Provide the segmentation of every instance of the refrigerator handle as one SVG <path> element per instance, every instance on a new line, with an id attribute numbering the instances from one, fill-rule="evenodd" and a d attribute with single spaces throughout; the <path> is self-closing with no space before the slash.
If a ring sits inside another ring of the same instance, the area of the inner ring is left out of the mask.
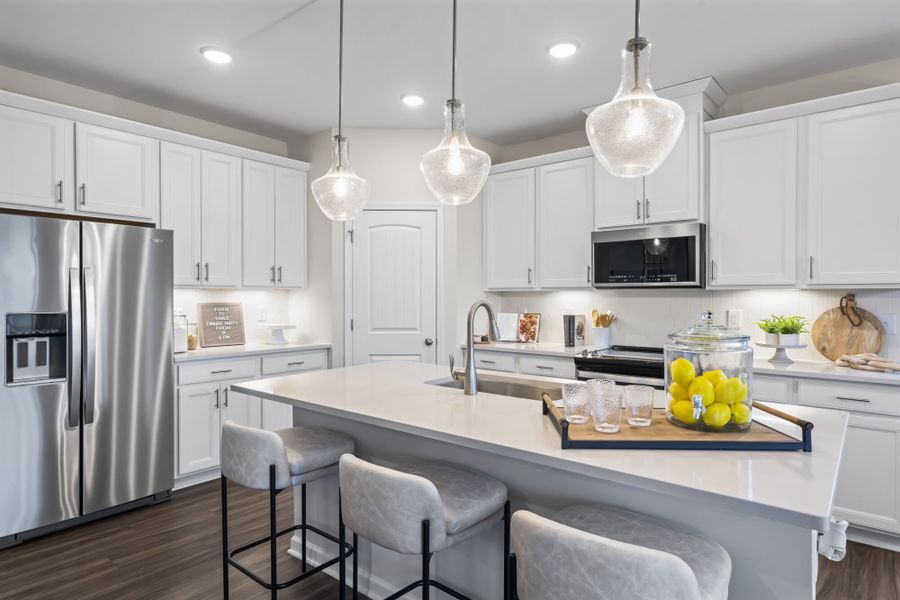
<path id="1" fill-rule="evenodd" d="M 82 310 L 80 272 L 79 268 L 69 268 L 69 335 L 68 342 L 69 364 L 67 423 L 67 428 L 78 428 L 80 421 L 80 416 L 82 372 Z"/>
<path id="2" fill-rule="evenodd" d="M 85 363 L 83 392 L 84 396 L 84 425 L 94 423 L 95 411 L 95 378 L 96 356 L 96 313 L 95 290 L 95 272 L 93 267 L 84 267 L 84 274 L 84 359 Z"/>

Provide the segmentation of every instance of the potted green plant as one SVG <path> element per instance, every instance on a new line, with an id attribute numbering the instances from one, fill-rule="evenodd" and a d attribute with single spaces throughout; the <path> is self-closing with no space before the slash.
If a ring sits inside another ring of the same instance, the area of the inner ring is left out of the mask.
<path id="1" fill-rule="evenodd" d="M 780 323 L 780 328 L 778 337 L 780 345 L 799 345 L 800 341 L 800 334 L 808 332 L 806 327 L 808 323 L 807 319 L 801 316 L 791 316 L 787 317 L 779 317 Z"/>
<path id="2" fill-rule="evenodd" d="M 779 336 L 781 329 L 779 317 L 775 315 L 771 315 L 770 318 L 758 321 L 756 324 L 765 334 L 765 343 L 772 345 L 779 345 Z"/>

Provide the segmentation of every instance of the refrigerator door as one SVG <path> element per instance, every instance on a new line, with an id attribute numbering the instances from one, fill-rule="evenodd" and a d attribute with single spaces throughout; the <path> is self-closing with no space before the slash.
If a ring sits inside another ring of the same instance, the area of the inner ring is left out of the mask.
<path id="1" fill-rule="evenodd" d="M 0 320 L 4 327 L 0 340 L 0 368 L 4 374 L 0 382 L 0 538 L 79 516 L 79 406 L 80 376 L 78 328 L 71 325 L 79 322 L 79 223 L 63 220 L 0 214 Z M 67 327 L 62 365 L 65 376 L 17 383 L 10 377 L 12 341 L 7 323 L 9 314 L 56 314 Z M 69 387 L 74 391 L 70 403 Z"/>
<path id="2" fill-rule="evenodd" d="M 174 478 L 174 391 L 172 342 L 173 328 L 173 256 L 171 231 L 111 224 L 84 222 L 82 228 L 84 327 L 83 440 L 83 513 L 88 514 L 171 489 Z"/>

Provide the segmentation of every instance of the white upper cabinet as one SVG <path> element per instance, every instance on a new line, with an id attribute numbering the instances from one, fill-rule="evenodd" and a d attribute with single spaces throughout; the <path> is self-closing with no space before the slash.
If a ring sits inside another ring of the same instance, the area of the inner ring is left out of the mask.
<path id="1" fill-rule="evenodd" d="M 79 212 L 159 222 L 159 141 L 149 138 L 99 126 L 76 123 L 75 130 L 76 156 L 76 183 L 77 189 L 76 208 Z"/>
<path id="2" fill-rule="evenodd" d="M 206 151 L 202 151 L 201 209 L 202 213 L 201 253 L 203 258 L 202 273 L 202 285 L 214 287 L 237 287 L 241 285 L 241 258 L 242 254 L 241 229 L 241 159 L 232 156 Z"/>
<path id="3" fill-rule="evenodd" d="M 302 171 L 278 166 L 275 170 L 275 231 L 276 285 L 280 287 L 305 287 L 307 282 L 307 173 Z"/>
<path id="4" fill-rule="evenodd" d="M 534 270 L 535 258 L 535 169 L 525 169 L 489 175 L 484 191 L 484 240 L 485 286 L 489 289 L 529 289 L 535 286 Z"/>
<path id="5" fill-rule="evenodd" d="M 16 108 L 0 106 L 0 203 L 29 208 L 60 210 L 71 210 L 73 205 L 74 183 L 73 121 L 66 120 Z"/>
<path id="6" fill-rule="evenodd" d="M 700 219 L 700 139 L 702 131 L 702 120 L 699 112 L 686 110 L 683 130 L 671 153 L 661 165 L 651 174 L 644 178 L 644 223 L 656 223 L 695 220 Z"/>
<path id="7" fill-rule="evenodd" d="M 595 159 L 588 157 L 543 166 L 536 168 L 537 182 L 537 283 L 540 288 L 581 288 L 590 286 L 591 215 L 593 210 L 593 173 Z M 598 164 L 597 168 L 604 168 Z"/>
<path id="8" fill-rule="evenodd" d="M 900 98 L 811 115 L 806 118 L 806 172 L 808 237 L 807 254 L 809 285 L 900 285 Z"/>
<path id="9" fill-rule="evenodd" d="M 593 167 L 594 177 L 594 229 L 601 229 L 611 227 L 631 226 L 643 224 L 643 193 L 644 179 L 640 177 L 629 178 L 614 176 L 597 160 Z"/>
<path id="10" fill-rule="evenodd" d="M 160 167 L 161 179 L 161 227 L 173 230 L 174 284 L 180 286 L 196 286 L 201 284 L 201 158 L 202 152 L 198 149 L 162 141 Z"/>
<path id="11" fill-rule="evenodd" d="M 796 285 L 797 156 L 797 121 L 793 119 L 779 121 L 713 133 L 709 137 L 709 249 L 710 259 L 709 280 L 710 286 Z"/>
<path id="12" fill-rule="evenodd" d="M 243 238 L 247 241 L 243 250 L 243 286 L 269 287 L 275 284 L 276 278 L 275 253 L 275 241 L 273 233 L 275 229 L 275 166 L 248 160 L 243 160 Z"/>

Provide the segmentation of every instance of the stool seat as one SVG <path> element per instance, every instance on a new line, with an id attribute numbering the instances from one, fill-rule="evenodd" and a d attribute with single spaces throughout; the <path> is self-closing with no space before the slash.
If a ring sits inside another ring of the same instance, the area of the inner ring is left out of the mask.
<path id="1" fill-rule="evenodd" d="M 553 520 L 577 529 L 613 540 L 666 552 L 683 560 L 694 573 L 702 600 L 723 600 L 727 598 L 731 571 L 731 559 L 723 547 L 714 541 L 679 525 L 643 514 L 608 506 L 597 506 L 581 505 L 568 507 L 553 515 Z"/>
<path id="2" fill-rule="evenodd" d="M 342 454 L 353 453 L 355 446 L 353 439 L 340 433 L 326 429 L 297 425 L 293 427 L 274 431 L 284 443 L 292 484 L 296 486 L 336 471 L 337 464 Z"/>
<path id="3" fill-rule="evenodd" d="M 507 498 L 507 488 L 503 483 L 479 472 L 438 462 L 422 462 L 402 467 L 408 473 L 420 476 L 432 482 L 436 488 L 443 504 L 443 511 L 447 535 L 456 535 L 488 519 L 499 520 Z"/>

